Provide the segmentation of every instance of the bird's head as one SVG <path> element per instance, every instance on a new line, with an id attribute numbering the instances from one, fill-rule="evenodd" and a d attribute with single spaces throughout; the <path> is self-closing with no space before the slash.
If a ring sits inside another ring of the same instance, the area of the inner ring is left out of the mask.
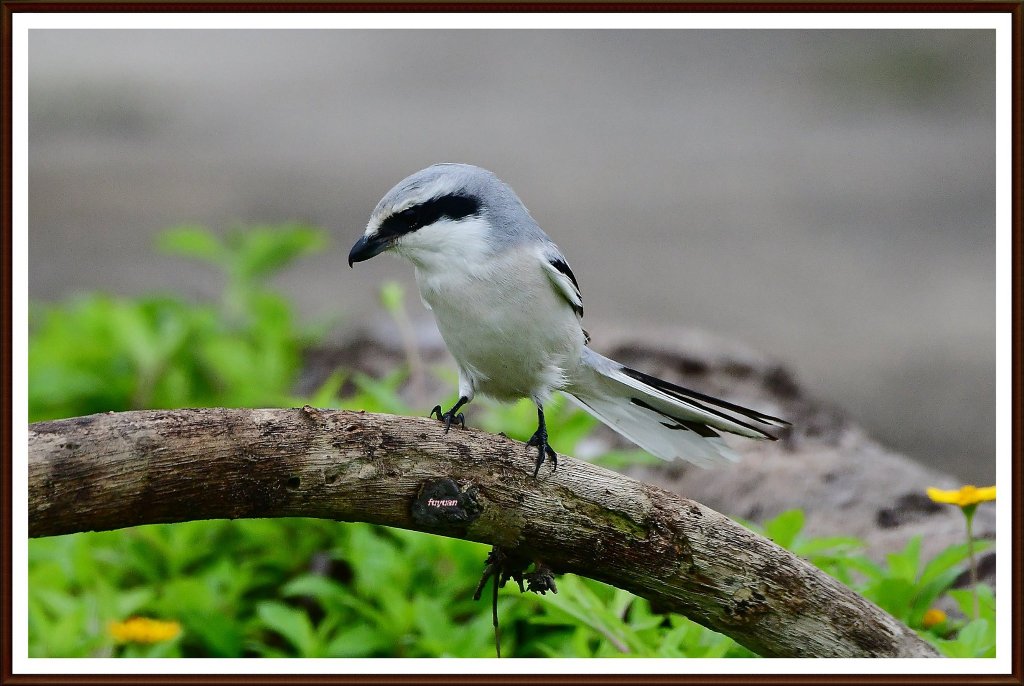
<path id="1" fill-rule="evenodd" d="M 489 171 L 472 165 L 444 163 L 434 165 L 413 174 L 400 182 L 383 197 L 374 209 L 363 235 L 352 248 L 349 255 L 349 266 L 389 250 L 424 268 L 444 268 L 451 259 L 470 260 L 481 258 L 528 235 L 537 226 L 513 190 Z"/>

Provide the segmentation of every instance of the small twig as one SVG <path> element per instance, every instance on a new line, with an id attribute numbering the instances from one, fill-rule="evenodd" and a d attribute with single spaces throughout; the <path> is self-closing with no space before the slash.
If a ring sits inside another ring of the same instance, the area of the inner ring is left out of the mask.
<path id="1" fill-rule="evenodd" d="M 492 585 L 492 622 L 494 630 L 494 634 L 496 654 L 497 659 L 501 657 L 501 643 L 500 628 L 498 612 L 498 594 L 499 586 L 496 577 Z"/>
<path id="2" fill-rule="evenodd" d="M 482 591 L 488 580 L 493 577 L 492 592 L 492 623 L 494 628 L 496 653 L 497 657 L 501 658 L 500 643 L 500 629 L 498 613 L 498 589 L 505 584 L 502 580 L 503 566 L 507 558 L 499 546 L 495 546 L 487 555 L 484 571 L 473 596 L 473 600 L 480 600 Z"/>

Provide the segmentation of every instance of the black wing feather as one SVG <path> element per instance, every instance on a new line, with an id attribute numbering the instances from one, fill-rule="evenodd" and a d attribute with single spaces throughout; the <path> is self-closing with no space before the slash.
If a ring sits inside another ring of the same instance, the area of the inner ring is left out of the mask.
<path id="1" fill-rule="evenodd" d="M 662 411 L 639 398 L 631 398 L 631 402 L 636 405 L 643 408 L 656 413 L 672 421 L 670 422 L 661 422 L 662 425 L 673 430 L 690 430 L 705 438 L 713 438 L 720 437 L 720 434 L 713 428 L 705 423 L 691 420 L 685 420 Z"/>
<path id="2" fill-rule="evenodd" d="M 582 295 L 579 285 L 572 271 L 567 263 L 562 259 L 557 257 L 553 257 L 548 259 L 549 264 L 562 274 L 568 277 L 575 289 L 578 300 L 580 304 L 569 302 L 575 313 L 581 317 L 583 316 Z"/>

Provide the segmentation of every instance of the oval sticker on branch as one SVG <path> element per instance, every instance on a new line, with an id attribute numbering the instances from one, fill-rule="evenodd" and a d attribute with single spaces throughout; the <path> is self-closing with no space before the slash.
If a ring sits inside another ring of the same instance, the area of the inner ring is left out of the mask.
<path id="1" fill-rule="evenodd" d="M 463 489 L 454 480 L 446 478 L 427 481 L 422 484 L 411 509 L 411 514 L 414 521 L 424 526 L 466 527 L 480 516 L 483 508 L 477 499 L 477 486 L 470 485 Z"/>

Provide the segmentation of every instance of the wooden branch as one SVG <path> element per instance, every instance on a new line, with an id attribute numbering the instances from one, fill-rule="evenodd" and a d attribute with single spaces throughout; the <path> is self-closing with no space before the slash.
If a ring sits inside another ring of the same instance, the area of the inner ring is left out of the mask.
<path id="1" fill-rule="evenodd" d="M 562 455 L 555 473 L 547 466 L 533 479 L 533 450 L 502 436 L 454 428 L 446 436 L 437 420 L 306 408 L 298 409 L 210 409 L 113 413 L 32 424 L 29 433 L 29 528 L 31 537 L 201 519 L 301 516 L 376 523 L 499 545 L 554 568 L 603 581 L 649 599 L 658 609 L 681 613 L 765 656 L 828 657 L 934 657 L 936 652 L 907 627 L 817 568 L 701 504 L 593 465 Z"/>

